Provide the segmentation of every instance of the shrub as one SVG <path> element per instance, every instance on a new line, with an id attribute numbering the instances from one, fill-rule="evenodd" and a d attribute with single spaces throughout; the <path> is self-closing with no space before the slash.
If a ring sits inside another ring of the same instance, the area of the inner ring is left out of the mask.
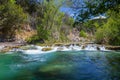
<path id="1" fill-rule="evenodd" d="M 15 30 L 20 28 L 20 26 L 21 24 L 26 22 L 27 16 L 28 15 L 24 13 L 22 8 L 18 5 L 15 4 L 15 3 L 8 1 L 9 2 L 0 5 L 0 30 L 3 34 L 3 38 L 5 38 L 10 37 L 8 38 L 14 37 L 15 33 Z"/>
<path id="2" fill-rule="evenodd" d="M 79 34 L 80 37 L 87 37 L 87 33 L 86 35 L 85 31 L 81 30 Z"/>
<path id="3" fill-rule="evenodd" d="M 29 43 L 35 43 L 39 41 L 39 37 L 36 35 L 35 35 L 31 37 L 26 40 L 28 44 Z"/>

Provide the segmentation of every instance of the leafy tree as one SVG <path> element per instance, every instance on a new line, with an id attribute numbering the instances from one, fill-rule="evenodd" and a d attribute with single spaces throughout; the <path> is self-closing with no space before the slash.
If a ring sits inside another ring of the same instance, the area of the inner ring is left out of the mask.
<path id="1" fill-rule="evenodd" d="M 118 6 L 120 5 L 120 1 L 118 0 L 90 0 L 92 1 L 87 0 L 86 2 L 85 0 L 86 6 L 86 8 L 87 6 L 89 10 L 90 9 L 92 14 L 96 14 L 103 13 L 107 12 L 109 10 L 116 11 L 114 12 L 119 12 L 119 7 Z"/>
<path id="2" fill-rule="evenodd" d="M 78 8 L 76 19 L 78 25 L 81 21 L 86 22 L 87 20 L 87 23 L 85 23 L 85 26 L 91 27 L 89 28 L 84 27 L 84 29 L 96 29 L 95 32 L 97 29 L 96 36 L 96 41 L 99 43 L 103 43 L 115 45 L 120 45 L 120 36 L 119 38 L 120 32 L 119 34 L 120 30 L 120 26 L 119 28 L 120 24 L 119 25 L 120 18 L 120 0 L 86 0 L 82 1 L 84 2 L 84 7 L 82 8 Z M 105 22 L 104 23 L 102 22 L 97 22 L 100 24 L 92 23 L 91 25 L 91 21 L 88 20 L 93 16 L 97 16 L 101 14 L 105 14 L 105 15 L 107 18 Z M 93 26 L 98 26 L 95 28 L 93 28 Z"/>
<path id="3" fill-rule="evenodd" d="M 74 17 L 76 22 L 75 23 L 83 22 L 90 19 L 92 16 L 96 16 L 101 14 L 105 14 L 108 10 L 112 10 L 118 12 L 119 12 L 119 7 L 118 7 L 120 3 L 120 0 L 65 0 L 67 7 L 71 8 L 74 12 Z"/>
<path id="4" fill-rule="evenodd" d="M 20 5 L 22 7 L 24 11 L 29 13 L 31 16 L 33 12 L 34 14 L 37 10 L 38 6 L 39 5 L 41 0 L 37 1 L 39 0 L 16 0 L 16 4 Z"/>
<path id="5" fill-rule="evenodd" d="M 15 2 L 11 1 L 13 0 L 9 1 L 8 2 L 1 5 L 0 6 L 0 31 L 1 31 L 3 36 L 1 37 L 6 38 L 10 38 L 14 36 L 15 32 L 15 30 L 19 28 L 19 25 L 25 21 L 26 17 L 27 17 L 25 13 L 23 13 L 23 9 L 19 6 L 13 3 Z"/>
<path id="6" fill-rule="evenodd" d="M 102 26 L 102 27 L 97 30 L 96 35 L 96 41 L 100 43 L 105 43 L 115 45 L 120 45 L 120 35 L 119 37 L 120 33 L 119 34 L 120 30 L 120 22 L 119 24 L 120 18 L 120 12 L 118 13 L 117 13 L 113 11 L 109 11 L 108 14 L 111 14 L 111 16 L 107 21 L 107 23 Z"/>
<path id="7" fill-rule="evenodd" d="M 44 3 L 42 7 L 44 8 L 38 8 L 40 9 L 39 12 L 41 9 L 42 13 L 41 11 L 39 15 L 38 13 L 38 19 L 37 17 L 38 21 L 37 24 L 39 25 L 37 27 L 38 35 L 40 35 L 40 39 L 46 40 L 47 39 L 51 36 L 53 35 L 51 34 L 55 31 L 59 31 L 60 29 L 59 28 L 61 27 L 62 21 L 63 15 L 64 17 L 63 13 L 59 12 L 59 9 L 61 5 L 62 4 L 56 5 L 54 0 L 50 1 L 44 1 Z"/>
<path id="8" fill-rule="evenodd" d="M 0 3 L 1 5 L 6 3 L 10 0 L 0 0 Z"/>

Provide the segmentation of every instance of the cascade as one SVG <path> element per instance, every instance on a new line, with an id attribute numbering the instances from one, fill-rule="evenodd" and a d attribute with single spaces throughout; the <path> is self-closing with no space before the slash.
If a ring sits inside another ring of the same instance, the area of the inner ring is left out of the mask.
<path id="1" fill-rule="evenodd" d="M 70 44 L 72 45 L 67 46 L 63 45 L 65 46 L 35 46 L 34 45 L 35 49 L 21 50 L 23 49 L 14 49 L 10 51 L 18 51 L 22 52 L 26 54 L 35 54 L 48 53 L 59 51 L 79 51 L 83 50 L 92 51 L 99 51 L 97 50 L 102 51 L 107 51 L 109 50 L 105 49 L 105 47 L 100 45 L 94 44 L 80 45 L 73 44 L 75 45 Z M 41 50 L 44 48 L 51 48 L 51 50 L 45 51 Z M 33 48 L 33 45 L 32 46 Z"/>

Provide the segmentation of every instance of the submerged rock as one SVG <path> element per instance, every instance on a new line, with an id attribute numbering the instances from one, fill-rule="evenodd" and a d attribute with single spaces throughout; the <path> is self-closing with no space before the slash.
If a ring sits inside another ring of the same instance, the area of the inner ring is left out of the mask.
<path id="1" fill-rule="evenodd" d="M 61 70 L 64 68 L 66 68 L 66 66 L 64 65 L 48 65 L 50 66 L 46 66 L 42 68 L 41 67 L 39 71 L 46 72 L 56 71 Z"/>
<path id="2" fill-rule="evenodd" d="M 52 74 L 55 73 L 53 74 L 65 73 L 69 73 L 71 68 L 72 68 L 72 65 L 70 64 L 65 63 L 67 64 L 49 64 L 42 67 L 40 67 L 39 72 Z"/>
<path id="3" fill-rule="evenodd" d="M 58 49 L 57 47 L 57 51 L 61 51 L 65 49 L 63 47 L 59 47 Z"/>
<path id="4" fill-rule="evenodd" d="M 49 51 L 53 49 L 49 47 L 50 48 L 42 48 L 42 51 Z"/>
<path id="5" fill-rule="evenodd" d="M 97 45 L 97 48 L 96 46 L 97 50 L 101 50 L 100 49 Z"/>

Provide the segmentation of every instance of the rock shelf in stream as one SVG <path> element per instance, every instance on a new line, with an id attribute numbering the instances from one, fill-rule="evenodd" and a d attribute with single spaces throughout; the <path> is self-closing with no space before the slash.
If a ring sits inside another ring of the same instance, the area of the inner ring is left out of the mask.
<path id="1" fill-rule="evenodd" d="M 15 52 L 15 51 L 24 53 L 25 54 L 34 54 L 49 53 L 59 51 L 79 51 L 83 50 L 92 51 L 110 51 L 104 48 L 106 47 L 100 45 L 94 44 L 81 45 L 71 44 L 72 45 L 63 46 L 65 45 L 61 46 L 43 46 L 29 45 L 23 47 L 25 48 L 21 47 L 23 48 L 15 48 L 9 51 Z"/>
<path id="2" fill-rule="evenodd" d="M 33 54 L 48 53 L 58 51 L 78 51 L 82 50 L 95 51 L 103 51 L 116 50 L 120 50 L 120 47 L 115 47 L 117 46 L 113 47 L 115 46 L 106 46 L 90 43 L 86 43 L 82 44 L 78 43 L 72 44 L 74 43 L 70 43 L 64 44 L 60 43 L 58 44 L 54 44 L 50 46 L 43 46 L 31 45 L 17 46 L 19 45 L 15 46 L 11 47 L 13 46 L 2 46 L 4 45 L 0 46 L 0 51 L 3 52 L 16 52 L 14 51 L 19 52 L 21 52 L 27 54 Z"/>

